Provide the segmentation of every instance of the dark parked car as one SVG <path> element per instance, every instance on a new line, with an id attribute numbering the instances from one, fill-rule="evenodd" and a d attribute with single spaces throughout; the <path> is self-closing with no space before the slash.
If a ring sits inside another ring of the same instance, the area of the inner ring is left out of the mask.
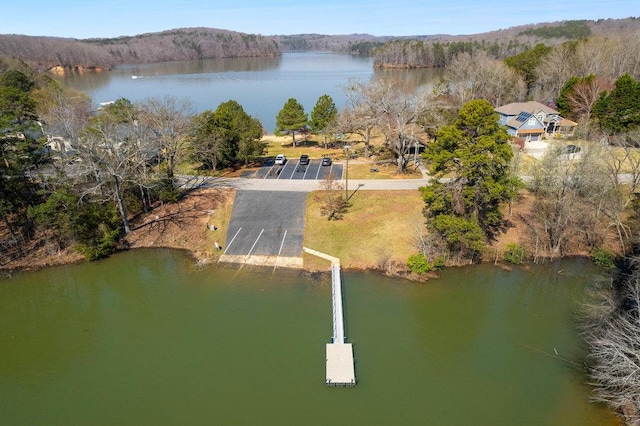
<path id="1" fill-rule="evenodd" d="M 326 157 L 322 159 L 322 166 L 330 166 L 332 164 L 332 160 L 330 158 Z"/>
<path id="2" fill-rule="evenodd" d="M 309 156 L 305 154 L 304 154 L 300 156 L 299 163 L 301 165 L 308 165 L 309 163 Z"/>
<path id="3" fill-rule="evenodd" d="M 573 154 L 577 153 L 581 151 L 581 147 L 574 145 L 565 145 L 567 146 L 562 146 L 560 149 L 560 153 L 563 154 Z"/>

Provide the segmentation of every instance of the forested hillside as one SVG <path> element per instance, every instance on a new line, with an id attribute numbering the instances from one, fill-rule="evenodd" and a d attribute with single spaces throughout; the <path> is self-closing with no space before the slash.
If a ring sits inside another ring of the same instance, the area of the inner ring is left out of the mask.
<path id="1" fill-rule="evenodd" d="M 420 36 L 391 40 L 373 49 L 374 67 L 401 68 L 442 67 L 448 65 L 459 53 L 483 51 L 496 59 L 504 59 L 531 49 L 540 43 L 550 46 L 557 46 L 569 41 L 583 40 L 592 36 L 615 36 L 640 31 L 640 18 L 629 18 L 625 19 L 612 19 L 593 21 L 568 21 L 521 26 L 479 34 L 454 36 L 450 35 Z"/>
<path id="2" fill-rule="evenodd" d="M 274 37 L 280 48 L 284 52 L 309 51 L 324 51 L 343 52 L 358 53 L 356 46 L 365 45 L 381 45 L 383 42 L 392 40 L 395 37 L 378 37 L 367 34 L 333 35 L 311 34 L 300 34 L 298 35 L 278 35 Z M 370 49 L 363 53 L 369 54 Z"/>
<path id="3" fill-rule="evenodd" d="M 144 63 L 226 57 L 272 56 L 295 51 L 322 51 L 347 52 L 357 55 L 373 55 L 375 67 L 401 67 L 405 68 L 446 66 L 458 53 L 484 50 L 493 58 L 501 59 L 518 54 L 540 43 L 551 46 L 596 35 L 606 36 L 640 30 L 640 18 L 628 18 L 591 21 L 567 21 L 519 26 L 479 34 L 465 35 L 418 35 L 410 37 L 374 36 L 367 34 L 334 35 L 308 34 L 263 36 L 209 28 L 185 28 L 125 37 L 78 40 L 69 38 L 39 37 L 20 35 L 0 35 L 0 56 L 19 58 L 38 70 L 46 70 L 59 66 L 65 69 L 96 68 L 108 69 L 118 64 L 131 63 Z"/>
<path id="4" fill-rule="evenodd" d="M 223 30 L 204 28 L 189 28 L 172 30 L 159 33 L 144 34 L 131 37 L 123 37 L 107 39 L 92 39 L 82 40 L 47 37 L 35 37 L 20 35 L 0 35 L 0 55 L 18 58 L 38 69 L 50 69 L 56 67 L 62 67 L 66 69 L 91 68 L 101 68 L 108 69 L 117 64 L 130 63 L 149 63 L 153 62 L 232 57 L 274 56 L 280 54 L 277 44 L 272 38 Z"/>

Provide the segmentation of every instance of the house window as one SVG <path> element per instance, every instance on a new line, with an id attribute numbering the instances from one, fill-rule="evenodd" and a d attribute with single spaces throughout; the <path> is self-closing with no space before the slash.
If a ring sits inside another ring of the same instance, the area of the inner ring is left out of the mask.
<path id="1" fill-rule="evenodd" d="M 532 117 L 528 119 L 528 125 L 530 126 L 534 126 L 536 123 L 536 118 L 534 117 Z"/>

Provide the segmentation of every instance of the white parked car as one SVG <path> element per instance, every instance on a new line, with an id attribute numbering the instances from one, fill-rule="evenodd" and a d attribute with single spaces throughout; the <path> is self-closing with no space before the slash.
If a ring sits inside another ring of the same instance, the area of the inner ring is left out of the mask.
<path id="1" fill-rule="evenodd" d="M 276 156 L 275 163 L 277 165 L 281 165 L 285 164 L 286 160 L 286 156 L 282 154 L 280 154 Z"/>

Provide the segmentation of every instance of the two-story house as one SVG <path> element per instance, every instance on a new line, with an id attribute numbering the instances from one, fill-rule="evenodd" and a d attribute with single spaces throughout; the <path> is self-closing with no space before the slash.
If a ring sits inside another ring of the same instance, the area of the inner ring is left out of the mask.
<path id="1" fill-rule="evenodd" d="M 519 137 L 527 141 L 539 141 L 546 138 L 553 137 L 564 137 L 573 135 L 577 123 L 562 117 L 557 111 L 550 107 L 541 103 L 533 101 L 528 102 L 512 103 L 498 107 L 494 110 L 500 115 L 499 122 L 507 127 L 508 133 L 514 137 Z"/>

